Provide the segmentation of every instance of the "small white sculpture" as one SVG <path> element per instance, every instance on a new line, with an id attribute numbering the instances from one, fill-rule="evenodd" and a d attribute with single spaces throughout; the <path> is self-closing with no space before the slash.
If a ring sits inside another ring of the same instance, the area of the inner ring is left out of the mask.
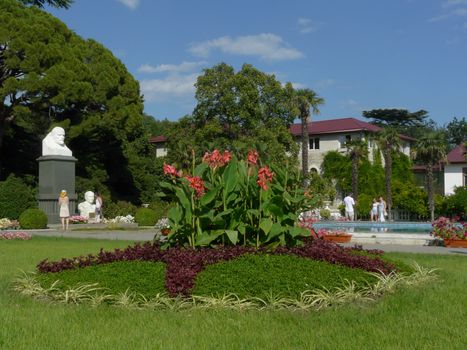
<path id="1" fill-rule="evenodd" d="M 44 156 L 51 155 L 72 156 L 72 151 L 66 146 L 64 142 L 65 136 L 65 132 L 63 128 L 59 127 L 54 127 L 47 135 L 42 142 L 42 155 Z"/>
<path id="2" fill-rule="evenodd" d="M 78 209 L 80 213 L 80 216 L 82 216 L 88 219 L 90 218 L 90 213 L 94 214 L 93 217 L 95 217 L 96 210 L 96 206 L 94 203 L 95 196 L 93 191 L 87 191 L 85 194 L 85 201 L 78 204 Z"/>

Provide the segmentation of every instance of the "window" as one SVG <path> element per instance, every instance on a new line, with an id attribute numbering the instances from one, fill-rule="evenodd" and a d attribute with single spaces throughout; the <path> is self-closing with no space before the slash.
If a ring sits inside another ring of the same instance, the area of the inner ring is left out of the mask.
<path id="1" fill-rule="evenodd" d="M 345 135 L 341 142 L 341 148 L 346 148 L 346 143 L 350 142 L 351 140 L 351 135 L 349 134 L 347 135 Z"/>
<path id="2" fill-rule="evenodd" d="M 309 149 L 313 149 L 316 150 L 320 149 L 320 142 L 319 137 L 313 138 L 314 137 L 310 137 L 309 140 Z"/>

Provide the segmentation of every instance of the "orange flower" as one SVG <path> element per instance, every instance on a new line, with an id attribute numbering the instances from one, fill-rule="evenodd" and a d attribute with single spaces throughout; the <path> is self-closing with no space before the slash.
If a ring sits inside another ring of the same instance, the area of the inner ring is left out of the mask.
<path id="1" fill-rule="evenodd" d="M 195 191 L 196 195 L 198 198 L 202 196 L 205 192 L 206 189 L 203 181 L 200 177 L 196 176 L 192 177 L 188 176 L 186 176 L 186 178 L 189 182 L 189 186 Z"/>
<path id="2" fill-rule="evenodd" d="M 250 165 L 257 165 L 258 155 L 257 151 L 253 150 L 248 151 L 247 160 Z"/>
<path id="3" fill-rule="evenodd" d="M 257 183 L 263 190 L 267 190 L 268 188 L 268 183 L 272 182 L 273 178 L 273 174 L 274 175 L 267 166 L 260 168 L 258 172 L 258 178 Z"/>
<path id="4" fill-rule="evenodd" d="M 163 167 L 163 171 L 165 175 L 168 175 L 178 177 L 179 175 L 175 167 L 164 163 Z"/>

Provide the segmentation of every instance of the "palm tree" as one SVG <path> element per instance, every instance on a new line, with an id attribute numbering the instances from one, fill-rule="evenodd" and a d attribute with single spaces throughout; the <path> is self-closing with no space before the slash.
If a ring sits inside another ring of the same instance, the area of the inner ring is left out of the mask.
<path id="1" fill-rule="evenodd" d="M 297 89 L 295 93 L 295 103 L 298 110 L 299 115 L 301 122 L 301 136 L 302 144 L 301 148 L 302 152 L 302 173 L 304 181 L 304 188 L 306 185 L 306 180 L 308 173 L 308 154 L 309 140 L 308 125 L 311 121 L 310 107 L 312 110 L 312 114 L 319 114 L 320 112 L 317 106 L 324 104 L 324 99 L 318 96 L 313 90 L 309 89 Z"/>
<path id="2" fill-rule="evenodd" d="M 362 158 L 366 157 L 368 153 L 368 146 L 367 142 L 363 139 L 357 139 L 346 142 L 347 154 L 349 155 L 352 162 L 352 190 L 354 198 L 358 199 L 358 178 L 359 176 L 358 167 Z"/>
<path id="3" fill-rule="evenodd" d="M 442 133 L 438 132 L 434 132 L 424 136 L 417 141 L 415 147 L 412 152 L 412 156 L 416 159 L 422 161 L 425 165 L 427 182 L 428 198 L 431 222 L 434 220 L 434 197 L 433 174 L 433 166 L 446 158 L 446 144 Z"/>
<path id="4" fill-rule="evenodd" d="M 376 141 L 380 150 L 383 153 L 385 174 L 386 199 L 388 216 L 391 217 L 392 199 L 391 179 L 392 175 L 392 153 L 399 151 L 401 145 L 400 136 L 395 128 L 391 127 L 387 127 L 378 132 L 376 137 Z"/>

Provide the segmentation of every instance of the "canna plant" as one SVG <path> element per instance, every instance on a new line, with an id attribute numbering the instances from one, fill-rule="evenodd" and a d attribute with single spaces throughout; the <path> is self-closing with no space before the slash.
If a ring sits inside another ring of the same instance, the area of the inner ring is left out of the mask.
<path id="1" fill-rule="evenodd" d="M 261 166 L 257 151 L 250 150 L 245 160 L 240 160 L 227 151 L 221 152 L 215 150 L 205 154 L 201 163 L 197 165 L 193 157 L 192 174 L 184 174 L 170 165 L 164 164 L 164 173 L 169 179 L 160 185 L 175 197 L 175 205 L 168 213 L 171 229 L 166 246 L 182 245 L 194 247 L 220 245 L 235 245 L 239 244 L 258 247 L 262 245 L 274 246 L 281 245 L 293 246 L 300 243 L 303 238 L 310 235 L 309 231 L 296 225 L 299 213 L 314 206 L 314 199 L 301 189 L 298 171 L 285 167 L 275 167 Z"/>

